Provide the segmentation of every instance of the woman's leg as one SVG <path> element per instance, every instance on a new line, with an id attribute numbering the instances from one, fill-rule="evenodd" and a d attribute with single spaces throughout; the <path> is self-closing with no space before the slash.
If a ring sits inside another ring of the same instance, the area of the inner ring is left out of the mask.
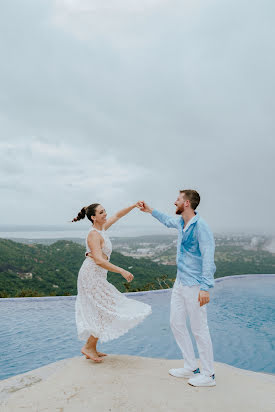
<path id="1" fill-rule="evenodd" d="M 105 353 L 99 352 L 96 347 L 97 346 L 98 338 L 95 338 L 91 335 L 87 342 L 89 342 L 89 339 L 92 338 L 91 343 L 92 346 L 94 343 L 93 339 L 96 339 L 95 348 L 96 351 L 98 356 L 100 357 L 107 356 L 107 354 Z"/>
<path id="2" fill-rule="evenodd" d="M 97 343 L 98 339 L 91 335 L 88 339 L 86 343 L 81 350 L 81 352 L 85 355 L 87 359 L 91 359 L 96 362 L 101 362 L 102 360 L 97 351 L 96 348 Z"/>

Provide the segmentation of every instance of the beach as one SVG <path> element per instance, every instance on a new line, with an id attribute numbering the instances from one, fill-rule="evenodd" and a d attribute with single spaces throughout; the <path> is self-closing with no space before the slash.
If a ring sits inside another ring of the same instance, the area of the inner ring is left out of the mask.
<path id="1" fill-rule="evenodd" d="M 83 356 L 63 360 L 5 380 L 0 382 L 0 407 L 2 412 L 31 411 L 58 411 L 67 412 L 71 411 L 126 412 L 142 412 L 156 411 L 160 412 L 187 411 L 231 412 L 245 411 L 270 412 L 275 410 L 275 376 L 243 370 L 221 363 L 215 363 L 217 387 L 196 388 L 189 385 L 185 379 L 172 377 L 168 373 L 169 368 L 183 367 L 183 361 L 118 355 L 108 355 L 101 364 L 96 364 Z"/>

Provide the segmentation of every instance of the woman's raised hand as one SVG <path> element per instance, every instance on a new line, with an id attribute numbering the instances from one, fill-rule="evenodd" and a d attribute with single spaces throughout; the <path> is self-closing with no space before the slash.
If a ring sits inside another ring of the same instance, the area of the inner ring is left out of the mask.
<path id="1" fill-rule="evenodd" d="M 141 211 L 142 207 L 143 209 L 144 203 L 143 201 L 138 201 L 137 203 L 136 201 L 135 207 L 139 208 Z"/>
<path id="2" fill-rule="evenodd" d="M 134 276 L 129 272 L 125 270 L 124 269 L 121 273 L 121 275 L 128 281 L 126 282 L 131 282 L 133 280 Z"/>

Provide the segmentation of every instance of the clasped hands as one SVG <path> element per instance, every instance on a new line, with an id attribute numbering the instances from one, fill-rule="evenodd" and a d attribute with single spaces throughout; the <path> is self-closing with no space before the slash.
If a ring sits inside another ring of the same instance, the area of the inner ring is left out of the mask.
<path id="1" fill-rule="evenodd" d="M 152 209 L 148 206 L 149 205 L 144 202 L 146 201 L 138 201 L 135 205 L 139 210 L 143 212 L 152 213 Z"/>

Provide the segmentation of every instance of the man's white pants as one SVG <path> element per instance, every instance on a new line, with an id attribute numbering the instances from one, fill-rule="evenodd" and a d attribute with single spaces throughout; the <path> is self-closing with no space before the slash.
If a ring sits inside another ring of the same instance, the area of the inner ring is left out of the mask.
<path id="1" fill-rule="evenodd" d="M 189 316 L 191 329 L 196 341 L 201 363 L 201 373 L 210 377 L 214 372 L 214 366 L 212 342 L 207 322 L 207 312 L 206 305 L 200 306 L 198 299 L 200 288 L 200 286 L 185 286 L 178 280 L 176 280 L 172 292 L 171 303 L 170 320 L 171 328 L 177 343 L 182 352 L 184 360 L 184 367 L 189 370 L 194 370 L 198 367 L 192 343 L 186 322 L 187 316 Z"/>

